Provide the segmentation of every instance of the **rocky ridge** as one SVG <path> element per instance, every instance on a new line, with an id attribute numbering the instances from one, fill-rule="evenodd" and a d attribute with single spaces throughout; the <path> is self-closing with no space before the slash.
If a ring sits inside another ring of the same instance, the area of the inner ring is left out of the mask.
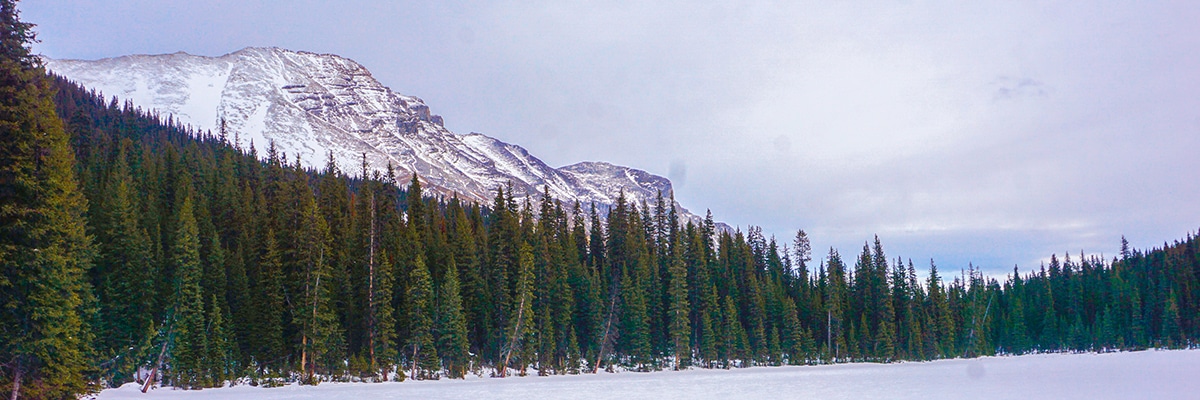
<path id="1" fill-rule="evenodd" d="M 271 142 L 279 152 L 309 168 L 321 169 L 331 156 L 340 170 L 352 175 L 361 175 L 364 161 L 368 170 L 381 171 L 391 164 L 402 181 L 415 172 L 432 192 L 445 196 L 456 195 L 467 200 L 488 204 L 498 187 L 511 184 L 516 198 L 539 198 L 544 189 L 568 207 L 576 200 L 585 206 L 595 203 L 602 212 L 612 206 L 621 192 L 634 204 L 653 204 L 659 192 L 668 197 L 673 192 L 669 179 L 636 169 L 599 162 L 583 162 L 558 168 L 550 167 L 521 147 L 478 133 L 462 135 L 451 132 L 420 98 L 396 93 L 373 78 L 368 69 L 345 57 L 273 48 L 248 48 L 218 57 L 199 56 L 182 53 L 155 55 L 134 55 L 96 60 L 43 60 L 49 70 L 92 89 L 174 118 L 203 132 L 223 132 L 241 148 L 253 147 L 262 155 Z M 682 218 L 699 222 L 701 218 L 674 203 Z"/>

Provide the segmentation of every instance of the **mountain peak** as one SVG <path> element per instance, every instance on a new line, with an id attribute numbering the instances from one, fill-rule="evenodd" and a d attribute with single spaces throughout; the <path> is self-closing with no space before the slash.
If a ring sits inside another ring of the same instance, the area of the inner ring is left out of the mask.
<path id="1" fill-rule="evenodd" d="M 136 105 L 172 115 L 181 122 L 214 134 L 224 127 L 226 137 L 244 149 L 252 143 L 261 155 L 272 142 L 279 152 L 300 158 L 306 167 L 321 168 L 331 153 L 339 170 L 358 175 L 365 157 L 369 170 L 383 170 L 390 164 L 403 179 L 416 172 L 435 194 L 450 195 L 482 203 L 490 201 L 496 188 L 511 183 L 516 197 L 539 196 L 547 188 L 554 198 L 567 202 L 594 203 L 603 208 L 611 206 L 622 192 L 634 202 L 653 202 L 658 193 L 671 194 L 670 180 L 643 171 L 602 162 L 583 162 L 555 169 L 549 166 L 523 148 L 476 132 L 461 136 L 445 129 L 442 117 L 434 115 L 421 98 L 399 94 L 375 80 L 364 66 L 341 56 L 289 50 L 276 47 L 249 47 L 218 57 L 197 56 L 184 53 L 127 56 L 91 61 L 46 59 L 47 69 L 108 95 L 130 100 Z M 681 208 L 681 214 L 699 219 Z"/>

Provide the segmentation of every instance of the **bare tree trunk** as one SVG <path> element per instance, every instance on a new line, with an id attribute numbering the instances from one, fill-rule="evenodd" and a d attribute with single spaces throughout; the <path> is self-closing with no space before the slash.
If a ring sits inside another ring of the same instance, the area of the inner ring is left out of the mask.
<path id="1" fill-rule="evenodd" d="M 419 359 L 420 345 L 414 345 L 413 358 L 413 362 L 411 374 L 411 378 L 415 380 L 417 379 L 417 372 L 419 368 Z"/>
<path id="2" fill-rule="evenodd" d="M 13 386 L 12 391 L 10 396 L 10 400 L 18 400 L 21 386 L 21 382 L 23 377 L 24 367 L 18 358 L 14 370 Z"/>
<path id="3" fill-rule="evenodd" d="M 316 331 L 317 315 L 317 298 L 319 291 L 320 275 L 317 275 L 314 288 L 312 294 L 312 318 L 310 324 L 310 329 Z M 302 339 L 304 352 L 302 354 L 302 374 L 305 369 L 305 360 L 308 359 L 307 354 L 307 332 Z M 308 372 L 308 378 L 311 383 L 315 374 L 315 356 L 308 360 L 311 364 L 307 370 Z M 319 262 L 323 262 L 323 252 L 321 258 Z"/>
<path id="4" fill-rule="evenodd" d="M 827 348 L 831 350 L 834 349 L 831 341 L 832 337 L 832 322 L 831 311 L 827 311 Z M 834 355 L 835 360 L 837 355 Z"/>
<path id="5" fill-rule="evenodd" d="M 157 374 L 159 369 L 162 364 L 170 337 L 170 333 L 168 333 L 167 337 L 164 341 L 155 365 L 151 371 L 142 389 L 141 388 L 142 393 L 146 393 L 156 380 Z"/>
<path id="6" fill-rule="evenodd" d="M 374 193 L 372 190 L 370 199 L 371 205 L 371 214 L 369 224 L 369 243 L 368 310 L 368 343 L 371 369 L 374 374 L 377 367 L 374 341 L 376 334 L 375 329 L 375 313 L 374 290 L 375 266 L 375 239 L 376 235 L 375 222 L 376 215 Z"/>
<path id="7" fill-rule="evenodd" d="M 302 381 L 306 380 L 310 380 L 311 376 L 307 374 L 307 354 L 308 350 L 307 333 L 313 321 L 312 320 L 302 328 L 301 355 L 301 376 Z M 305 289 L 306 295 L 309 293 L 307 281 L 306 279 Z"/>
<path id="8" fill-rule="evenodd" d="M 518 313 L 516 317 L 516 323 L 514 327 L 514 331 L 504 358 L 500 376 L 502 378 L 507 376 L 507 368 L 512 352 L 520 342 L 521 332 L 521 323 L 523 319 L 523 315 L 525 302 L 527 296 L 522 295 L 520 303 L 518 305 Z"/>
<path id="9" fill-rule="evenodd" d="M 307 380 L 310 384 L 312 375 L 309 372 L 307 366 L 307 334 L 302 332 L 302 344 L 301 351 L 302 349 L 301 360 L 301 374 L 302 380 Z"/>
<path id="10" fill-rule="evenodd" d="M 603 358 L 605 348 L 609 342 L 609 337 L 613 318 L 615 311 L 615 305 L 617 298 L 615 290 L 611 298 L 610 309 L 606 321 L 604 334 L 601 338 L 601 346 L 597 355 L 597 359 L 593 366 L 593 374 L 598 373 L 600 363 Z"/>

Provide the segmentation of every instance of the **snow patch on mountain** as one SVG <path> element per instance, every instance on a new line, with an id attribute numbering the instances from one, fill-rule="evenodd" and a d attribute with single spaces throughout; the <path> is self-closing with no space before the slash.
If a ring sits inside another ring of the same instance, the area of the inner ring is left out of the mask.
<path id="1" fill-rule="evenodd" d="M 494 196 L 496 188 L 511 184 L 515 198 L 538 197 L 545 190 L 568 206 L 575 201 L 607 210 L 623 192 L 633 204 L 654 204 L 657 195 L 672 196 L 671 181 L 644 171 L 600 162 L 584 162 L 559 168 L 550 167 L 521 147 L 478 133 L 459 135 L 444 128 L 442 117 L 433 114 L 422 99 L 396 93 L 373 78 L 367 69 L 346 57 L 273 48 L 248 48 L 218 57 L 197 56 L 184 53 L 157 55 L 134 55 L 96 60 L 59 60 L 42 58 L 49 70 L 108 96 L 114 96 L 205 131 L 222 132 L 244 150 L 251 147 L 264 156 L 271 142 L 278 152 L 308 168 L 322 169 L 330 157 L 342 172 L 360 176 L 365 161 L 368 173 L 382 172 L 390 164 L 395 168 L 400 185 L 416 172 L 433 193 L 486 203 Z M 698 222 L 702 219 L 675 204 L 683 219 Z"/>

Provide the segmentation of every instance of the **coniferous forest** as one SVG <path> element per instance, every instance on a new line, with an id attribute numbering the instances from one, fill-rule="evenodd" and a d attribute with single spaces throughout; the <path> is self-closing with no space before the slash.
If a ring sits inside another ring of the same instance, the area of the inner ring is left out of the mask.
<path id="1" fill-rule="evenodd" d="M 488 376 L 593 373 L 604 369 L 651 370 L 913 360 L 1062 351 L 1103 351 L 1192 346 L 1200 335 L 1200 241 L 1194 236 L 1147 251 L 1123 247 L 1118 258 L 1058 255 L 1039 269 L 990 278 L 972 266 L 951 271 L 887 254 L 878 237 L 846 257 L 833 248 L 814 255 L 804 230 L 781 244 L 754 227 L 732 233 L 716 229 L 710 215 L 703 224 L 681 223 L 666 193 L 653 204 L 619 203 L 602 213 L 590 204 L 562 204 L 546 197 L 516 198 L 504 187 L 496 188 L 494 202 L 483 205 L 424 195 L 417 179 L 385 171 L 304 170 L 285 154 L 234 148 L 225 132 L 199 132 L 45 73 L 28 50 L 31 26 L 19 21 L 12 1 L 5 0 L 0 46 L 0 287 L 0 390 L 27 398 L 64 398 L 133 381 L 196 388 L 236 384 L 459 378 L 472 373 Z"/>

